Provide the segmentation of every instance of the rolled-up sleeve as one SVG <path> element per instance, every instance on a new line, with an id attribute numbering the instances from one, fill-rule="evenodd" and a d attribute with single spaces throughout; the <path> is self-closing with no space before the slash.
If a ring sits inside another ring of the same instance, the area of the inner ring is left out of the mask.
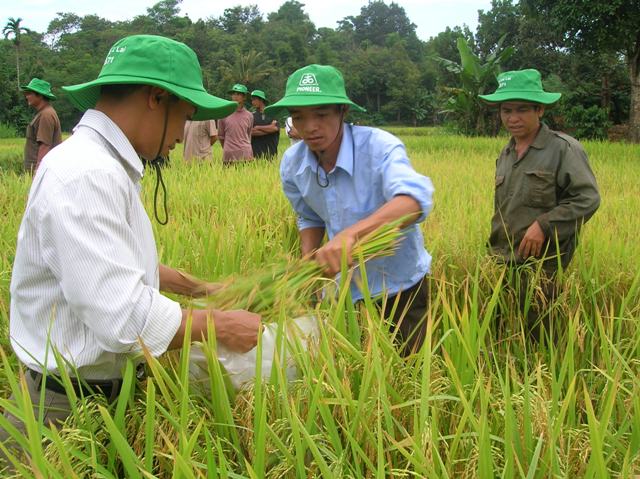
<path id="1" fill-rule="evenodd" d="M 383 193 L 386 201 L 390 200 L 396 196 L 405 195 L 412 197 L 420 206 L 421 210 L 421 214 L 417 222 L 423 221 L 431 211 L 433 206 L 433 198 L 434 188 L 431 180 L 427 177 L 416 172 L 412 167 L 408 158 L 405 148 L 401 144 L 395 146 L 388 152 L 382 165 Z"/>
<path id="2" fill-rule="evenodd" d="M 44 260 L 60 283 L 62 292 L 72 311 L 88 329 L 92 331 L 97 341 L 104 350 L 115 353 L 135 353 L 141 349 L 139 338 L 155 357 L 164 352 L 175 335 L 181 322 L 181 308 L 179 304 L 161 295 L 158 290 L 144 282 L 145 272 L 136 259 L 136 237 L 127 220 L 127 203 L 130 193 L 116 175 L 108 171 L 98 171 L 91 176 L 62 185 L 54 198 L 41 215 L 40 243 Z"/>

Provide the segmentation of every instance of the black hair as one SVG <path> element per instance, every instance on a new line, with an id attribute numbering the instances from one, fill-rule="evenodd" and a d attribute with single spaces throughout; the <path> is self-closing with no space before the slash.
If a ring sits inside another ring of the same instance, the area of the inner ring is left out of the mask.
<path id="1" fill-rule="evenodd" d="M 143 88 L 149 87 L 152 85 L 140 84 L 106 84 L 101 86 L 101 95 L 117 101 L 124 100 L 138 91 Z M 169 92 L 169 101 L 175 102 L 179 100 L 177 96 Z"/>

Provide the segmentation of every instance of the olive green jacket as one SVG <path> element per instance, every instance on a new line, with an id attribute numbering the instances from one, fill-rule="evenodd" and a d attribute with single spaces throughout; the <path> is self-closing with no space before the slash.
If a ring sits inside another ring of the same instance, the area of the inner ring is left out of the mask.
<path id="1" fill-rule="evenodd" d="M 587 156 L 580 142 L 565 134 L 550 130 L 546 125 L 542 124 L 537 136 L 523 157 L 518 160 L 513 137 L 502 151 L 496 163 L 494 214 L 492 219 L 489 245 L 492 252 L 510 263 L 521 263 L 525 259 L 517 257 L 517 249 L 528 227 L 537 220 L 545 235 L 546 263 L 555 264 L 559 253 L 563 267 L 568 265 L 575 251 L 581 226 L 595 213 L 601 201 L 595 177 L 589 165 Z"/>

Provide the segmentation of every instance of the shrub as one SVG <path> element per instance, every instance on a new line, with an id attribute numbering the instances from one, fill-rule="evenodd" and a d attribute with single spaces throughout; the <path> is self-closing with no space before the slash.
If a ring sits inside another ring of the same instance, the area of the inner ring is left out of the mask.
<path id="1" fill-rule="evenodd" d="M 592 106 L 586 109 L 581 105 L 576 105 L 566 111 L 565 120 L 565 127 L 573 133 L 578 139 L 607 139 L 607 131 L 611 124 L 606 110 L 597 106 Z"/>
<path id="2" fill-rule="evenodd" d="M 0 123 L 0 139 L 12 138 L 16 138 L 18 135 L 15 127 L 11 125 L 3 123 Z"/>

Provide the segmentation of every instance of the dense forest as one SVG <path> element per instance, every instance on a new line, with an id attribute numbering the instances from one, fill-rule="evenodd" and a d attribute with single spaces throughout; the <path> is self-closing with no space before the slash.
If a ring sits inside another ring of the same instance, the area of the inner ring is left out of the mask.
<path id="1" fill-rule="evenodd" d="M 578 0 L 493 0 L 491 10 L 478 12 L 478 26 L 474 33 L 465 25 L 446 30 L 425 41 L 417 38 L 416 27 L 399 4 L 375 0 L 363 6 L 359 15 L 343 18 L 334 29 L 316 27 L 305 12 L 304 4 L 294 0 L 285 1 L 276 12 L 262 13 L 256 5 L 228 8 L 221 16 L 194 21 L 180 12 L 180 0 L 162 0 L 131 20 L 113 22 L 95 15 L 80 16 L 64 11 L 51 20 L 45 33 L 31 30 L 28 18 L 8 17 L 0 41 L 0 124 L 21 134 L 32 115 L 18 87 L 36 76 L 50 81 L 59 99 L 55 102 L 64 130 L 69 131 L 80 116 L 60 91 L 61 86 L 95 79 L 108 48 L 122 36 L 142 33 L 163 35 L 184 42 L 195 50 L 202 66 L 206 89 L 219 96 L 226 96 L 226 89 L 236 81 L 265 91 L 270 99 L 277 99 L 283 92 L 287 75 L 308 63 L 332 64 L 343 71 L 351 98 L 368 109 L 366 114 L 356 115 L 355 120 L 370 124 L 447 125 L 464 134 L 496 134 L 499 128 L 494 111 L 478 101 L 477 94 L 494 91 L 496 74 L 501 71 L 533 67 L 541 71 L 547 90 L 563 92 L 563 99 L 552 109 L 547 121 L 580 137 L 605 138 L 611 126 L 635 142 L 640 140 L 640 4 L 637 0 L 584 1 Z"/>

